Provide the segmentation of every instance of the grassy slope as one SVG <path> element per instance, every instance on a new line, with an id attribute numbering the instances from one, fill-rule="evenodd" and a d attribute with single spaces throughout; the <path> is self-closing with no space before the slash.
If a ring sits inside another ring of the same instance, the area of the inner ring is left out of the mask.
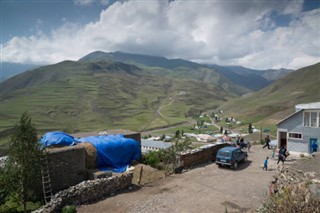
<path id="1" fill-rule="evenodd" d="M 64 61 L 58 64 L 39 68 L 19 75 L 1 84 L 1 115 L 0 132 L 11 128 L 24 111 L 29 111 L 37 128 L 41 131 L 56 130 L 71 132 L 77 130 L 86 131 L 121 128 L 139 131 L 158 126 L 163 126 L 186 121 L 184 115 L 190 108 L 195 107 L 201 109 L 215 108 L 231 97 L 235 97 L 239 91 L 221 76 L 210 69 L 200 68 L 196 70 L 184 68 L 172 70 L 158 68 L 142 67 L 115 62 L 97 62 L 93 63 Z M 162 116 L 157 112 L 160 106 Z M 185 93 L 179 95 L 179 91 L 185 91 Z"/>
<path id="2" fill-rule="evenodd" d="M 274 125 L 280 120 L 294 112 L 294 107 L 296 104 L 303 103 L 316 102 L 320 101 L 320 63 L 300 69 L 290 74 L 284 78 L 272 84 L 256 93 L 248 94 L 239 98 L 229 101 L 220 107 L 229 115 L 233 116 L 243 121 L 257 123 L 263 126 L 268 126 L 272 129 L 275 129 Z"/>

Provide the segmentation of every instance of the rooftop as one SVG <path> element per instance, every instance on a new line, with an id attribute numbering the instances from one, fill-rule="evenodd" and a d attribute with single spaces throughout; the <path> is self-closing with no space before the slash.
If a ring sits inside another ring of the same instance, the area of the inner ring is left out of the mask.
<path id="1" fill-rule="evenodd" d="M 162 149 L 166 149 L 172 146 L 172 143 L 164 142 L 150 140 L 144 139 L 142 139 L 141 142 L 141 146 L 144 146 L 157 148 Z"/>
<path id="2" fill-rule="evenodd" d="M 299 104 L 295 106 L 296 111 L 298 111 L 304 109 L 320 109 L 320 102 L 313 102 L 315 103 L 300 104 Z"/>

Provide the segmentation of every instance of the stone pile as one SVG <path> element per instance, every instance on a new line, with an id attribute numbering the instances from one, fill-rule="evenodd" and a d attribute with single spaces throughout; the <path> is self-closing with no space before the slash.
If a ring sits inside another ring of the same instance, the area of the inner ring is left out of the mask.
<path id="1" fill-rule="evenodd" d="M 263 204 L 257 211 L 266 213 L 277 212 L 287 213 L 296 212 L 312 212 L 316 213 L 320 212 L 320 185 L 316 183 L 316 177 L 314 172 L 306 172 L 306 173 L 289 168 L 283 168 L 279 169 L 279 173 L 275 176 L 275 180 L 271 182 L 270 188 L 270 192 L 271 196 L 268 197 Z"/>
<path id="2" fill-rule="evenodd" d="M 320 180 L 316 179 L 316 175 L 315 172 L 305 172 L 299 171 L 289 168 L 281 168 L 283 169 L 279 169 L 279 172 L 277 176 L 275 176 L 275 181 L 272 181 L 271 186 L 271 193 L 272 193 L 276 192 L 273 190 L 280 191 L 290 189 L 291 193 L 302 194 L 299 192 L 302 192 L 306 197 L 315 196 L 319 199 L 320 199 Z"/>
<path id="3" fill-rule="evenodd" d="M 109 196 L 120 190 L 128 188 L 132 184 L 133 173 L 125 173 L 121 174 L 107 178 L 100 178 L 102 179 L 84 181 L 80 183 L 65 190 L 59 192 L 52 197 L 51 201 L 41 208 L 33 212 L 35 213 L 56 213 L 61 212 L 61 210 L 64 206 L 71 205 L 79 206 L 83 204 L 88 204 L 100 200 Z"/>
<path id="4" fill-rule="evenodd" d="M 302 182 L 309 182 L 316 177 L 314 172 L 307 172 L 305 173 L 301 171 L 294 170 L 290 168 L 282 168 L 279 172 L 278 177 L 277 175 L 278 180 L 278 184 L 281 185 L 287 186 L 291 184 L 298 184 Z"/>

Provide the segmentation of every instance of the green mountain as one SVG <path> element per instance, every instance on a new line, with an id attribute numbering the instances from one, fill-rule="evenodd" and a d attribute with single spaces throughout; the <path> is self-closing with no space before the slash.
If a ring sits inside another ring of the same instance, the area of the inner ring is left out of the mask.
<path id="1" fill-rule="evenodd" d="M 221 106 L 221 109 L 229 115 L 244 121 L 249 122 L 257 123 L 263 126 L 270 126 L 274 128 L 274 125 L 279 121 L 294 112 L 294 108 L 296 104 L 304 103 L 317 102 L 320 100 L 320 63 L 315 64 L 292 72 L 285 77 L 275 82 L 261 90 L 255 93 L 247 94 L 239 98 L 234 99 L 227 102 Z"/>
<path id="2" fill-rule="evenodd" d="M 38 129 L 42 131 L 55 130 L 60 130 L 68 132 L 122 128 L 140 131 L 151 128 L 175 124 L 188 121 L 186 117 L 197 111 L 216 108 L 229 99 L 244 94 L 248 90 L 233 84 L 211 68 L 199 65 L 192 68 L 182 64 L 173 69 L 119 62 L 106 58 L 92 58 L 76 62 L 72 61 L 66 61 L 56 64 L 42 67 L 20 74 L 1 83 L 1 107 L 0 114 L 1 118 L 0 129 L 2 138 L 8 135 L 8 131 L 18 119 L 24 111 L 29 111 Z"/>
<path id="3" fill-rule="evenodd" d="M 129 63 L 143 64 L 143 65 L 151 67 L 158 67 L 170 69 L 173 69 L 181 67 L 185 67 L 195 69 L 204 66 L 193 62 L 181 59 L 168 59 L 164 57 L 152 56 L 148 55 L 136 54 L 120 52 L 121 51 L 107 53 L 100 51 L 96 51 L 87 55 L 80 59 L 78 60 L 80 61 L 95 62 L 93 61 L 108 60 L 117 61 Z"/>
<path id="4" fill-rule="evenodd" d="M 249 70 L 253 72 L 241 72 L 243 69 L 247 69 L 247 68 L 236 66 L 231 67 L 229 66 L 222 66 L 211 64 L 213 65 L 207 65 L 213 68 L 218 72 L 234 83 L 242 86 L 252 91 L 257 91 L 265 87 L 271 83 L 272 82 L 268 80 L 259 74 L 259 71 L 254 72 L 251 70 Z"/>

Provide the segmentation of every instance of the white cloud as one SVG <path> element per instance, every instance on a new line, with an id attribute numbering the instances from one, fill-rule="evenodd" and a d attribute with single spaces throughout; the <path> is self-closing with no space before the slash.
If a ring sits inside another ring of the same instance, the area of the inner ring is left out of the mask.
<path id="1" fill-rule="evenodd" d="M 116 2 L 101 12 L 98 22 L 92 22 L 82 27 L 71 23 L 66 23 L 58 29 L 54 29 L 50 35 L 36 35 L 32 37 L 15 37 L 3 45 L 2 61 L 45 63 L 53 63 L 68 59 L 75 60 L 95 50 L 110 51 L 119 51 L 164 56 L 171 58 L 182 58 L 199 62 L 225 65 L 230 64 L 262 69 L 285 67 L 290 68 L 298 68 L 320 61 L 320 24 L 320 9 L 307 12 L 301 12 L 302 6 L 302 1 L 242 1 L 238 3 L 234 1 L 174 1 L 169 3 L 164 1 L 132 1 Z M 291 19 L 287 26 L 278 26 L 274 17 L 274 13 L 290 15 Z"/>

